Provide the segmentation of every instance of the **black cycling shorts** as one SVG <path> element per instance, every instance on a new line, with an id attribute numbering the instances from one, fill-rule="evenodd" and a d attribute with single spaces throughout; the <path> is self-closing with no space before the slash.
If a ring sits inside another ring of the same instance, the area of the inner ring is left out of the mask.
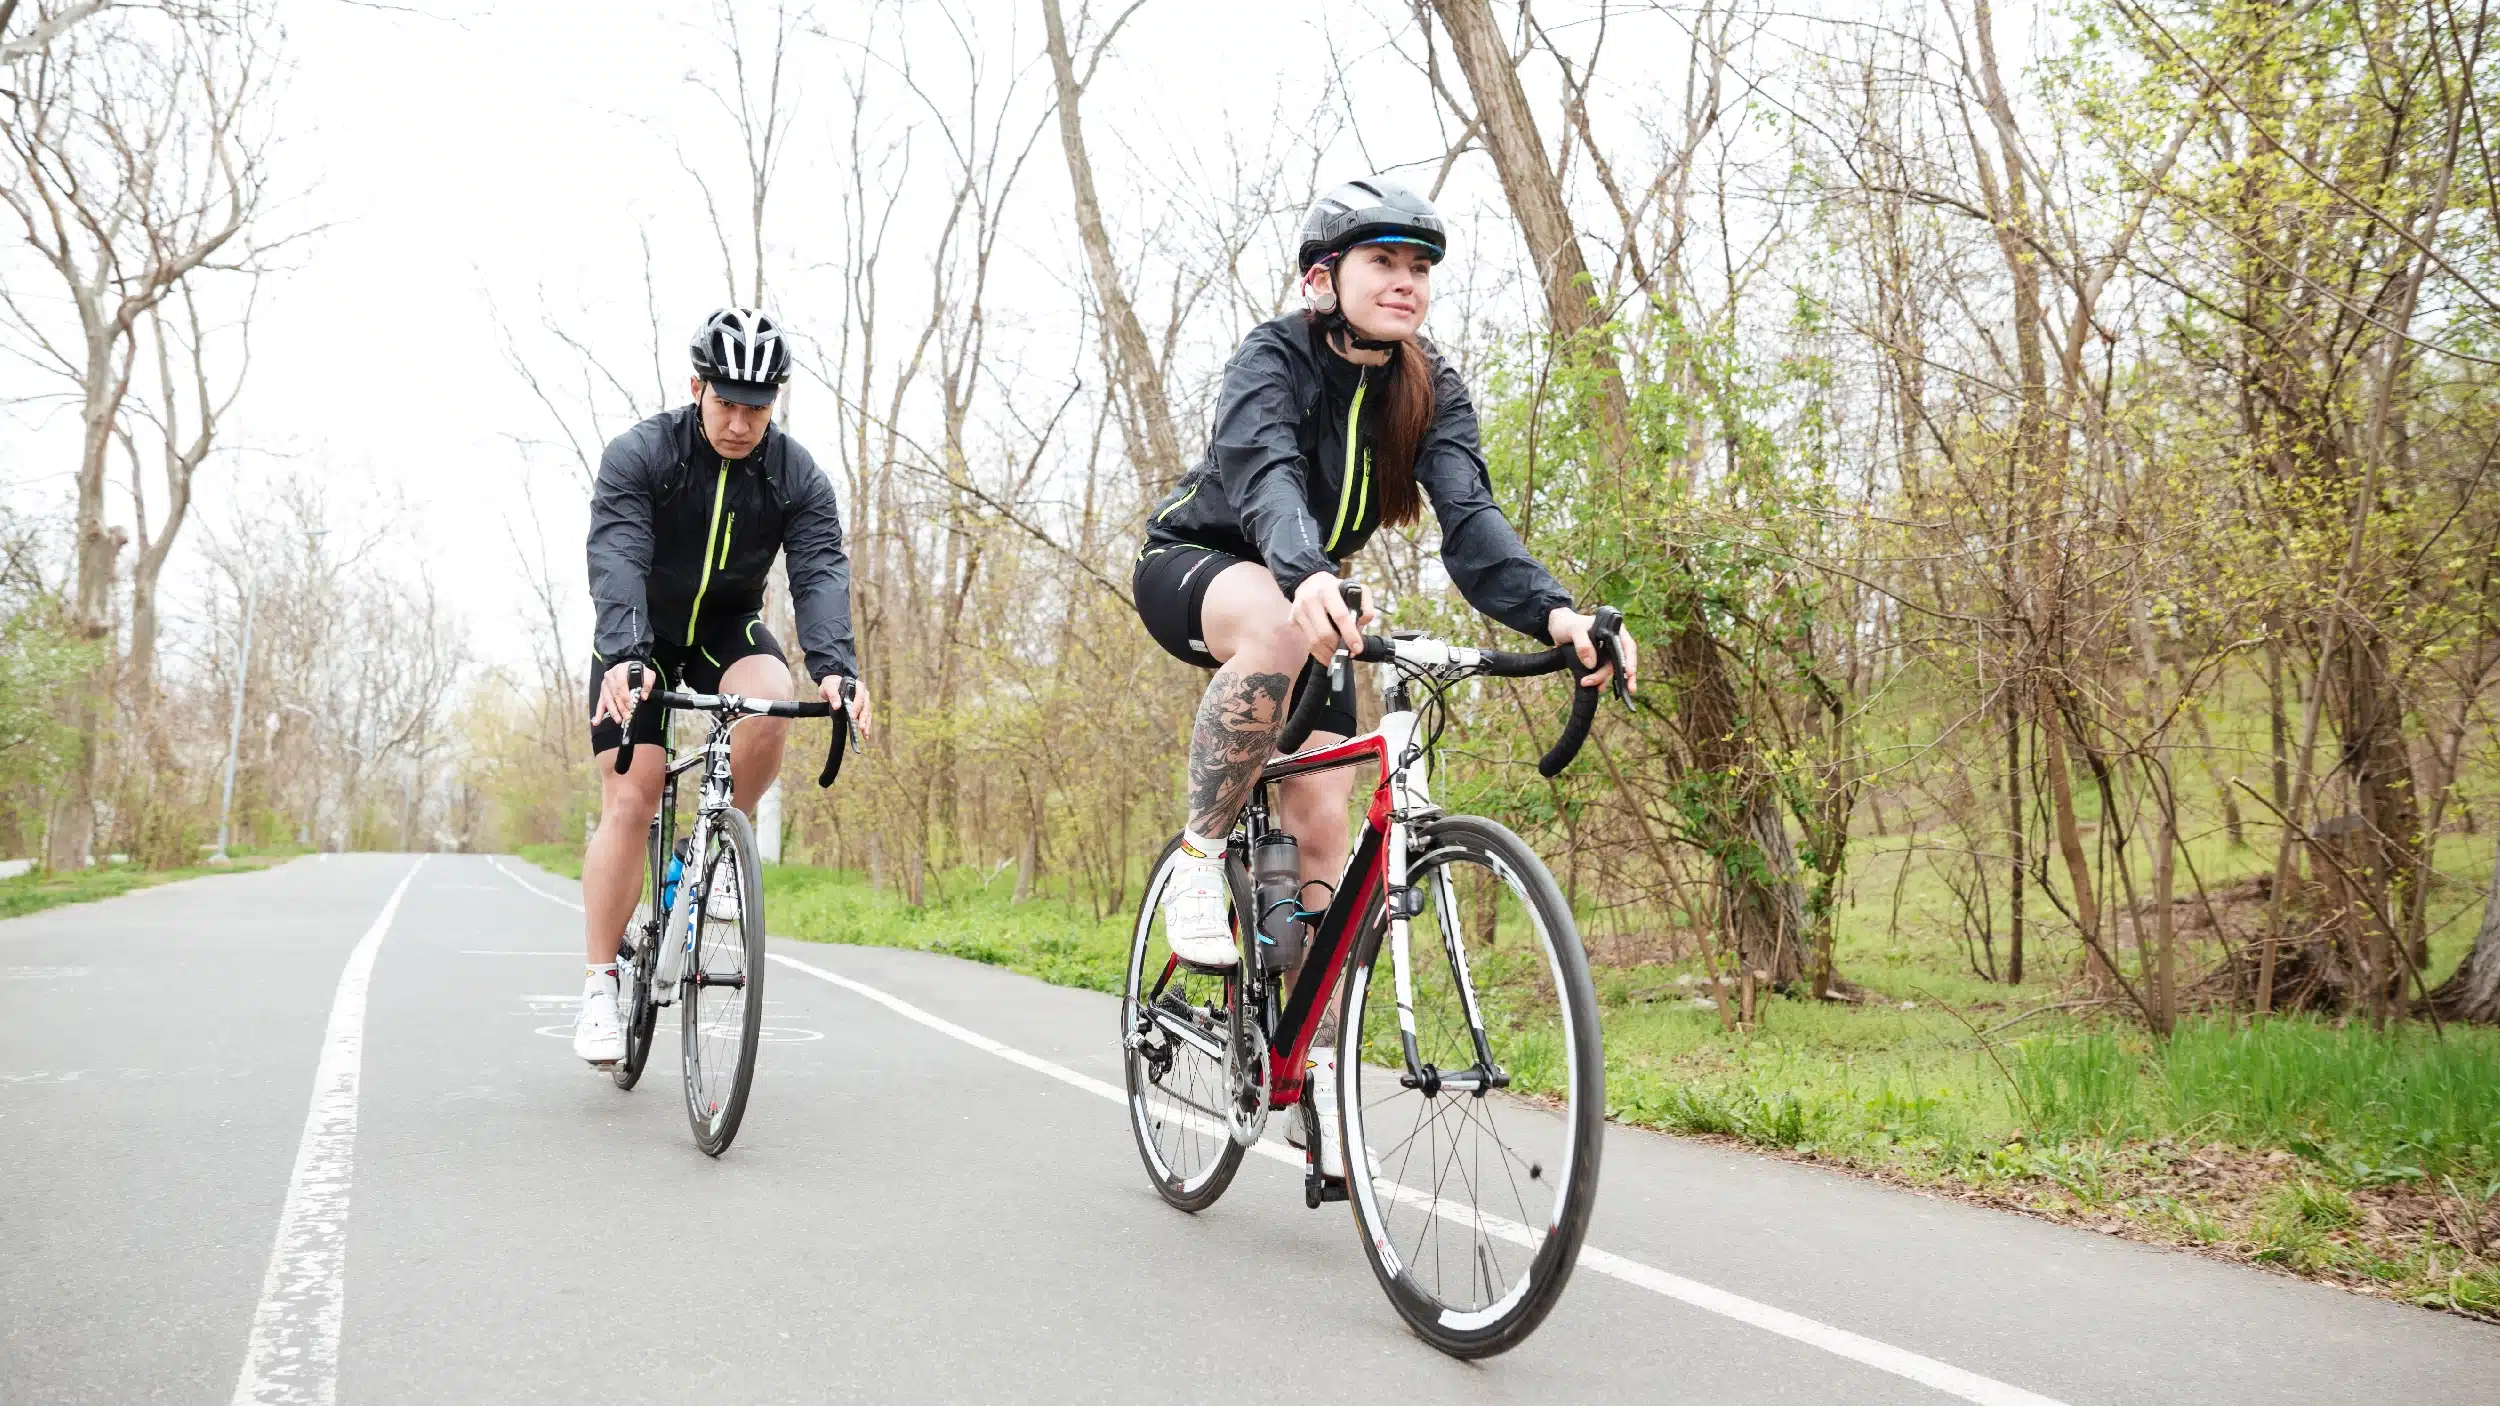
<path id="1" fill-rule="evenodd" d="M 1216 576 L 1243 559 L 1194 545 L 1160 545 L 1147 548 L 1137 563 L 1131 583 L 1136 610 L 1152 638 L 1172 656 L 1210 671 L 1221 666 L 1204 644 L 1201 612 L 1206 591 Z M 1315 723 L 1314 732 L 1353 736 L 1358 728 L 1350 668 L 1341 668 L 1327 676 L 1328 698 Z M 1293 697 L 1298 700 L 1302 688 L 1322 670 L 1317 661 L 1310 661 L 1296 682 Z"/>
<path id="2" fill-rule="evenodd" d="M 716 691 L 727 667 L 745 656 L 766 655 L 786 661 L 784 648 L 757 615 L 729 617 L 701 631 L 693 645 L 657 643 L 647 664 L 655 667 L 661 679 L 653 687 L 707 693 Z M 633 730 L 634 743 L 656 745 L 662 741 L 663 709 L 640 709 Z M 601 720 L 590 727 L 593 756 L 619 747 L 623 740 L 623 729 L 614 720 Z M 596 716 L 604 677 L 612 663 L 594 654 L 588 693 L 588 716 Z"/>

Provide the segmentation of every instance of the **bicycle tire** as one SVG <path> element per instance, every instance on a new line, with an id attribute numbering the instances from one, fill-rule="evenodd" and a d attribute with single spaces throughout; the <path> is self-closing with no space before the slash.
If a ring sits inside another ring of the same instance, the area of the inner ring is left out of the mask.
<path id="1" fill-rule="evenodd" d="M 1389 933 L 1383 906 L 1375 899 L 1341 984 L 1338 1107 L 1350 1171 L 1348 1200 L 1374 1274 L 1410 1328 L 1441 1352 L 1469 1360 L 1498 1354 L 1522 1342 L 1554 1307 L 1569 1280 L 1593 1213 L 1605 1116 L 1603 1058 L 1595 995 L 1569 904 L 1540 859 L 1508 828 L 1478 817 L 1453 816 L 1420 827 L 1407 881 L 1433 905 L 1410 924 L 1410 970 L 1416 974 L 1416 1025 L 1436 1014 L 1442 1023 L 1417 1037 L 1446 1047 L 1468 1029 L 1457 995 L 1457 974 L 1471 967 L 1506 965 L 1505 973 L 1471 980 L 1498 1063 L 1542 1098 L 1409 1087 L 1403 1070 L 1363 1058 L 1367 1018 L 1375 1022 L 1373 1053 L 1398 1050 L 1396 994 L 1368 1000 Z M 1474 920 L 1441 914 L 1456 888 L 1449 866 L 1478 865 L 1498 890 L 1469 889 L 1498 905 L 1509 892 L 1536 938 L 1542 963 L 1483 944 L 1480 956 L 1463 935 Z M 1475 1203 L 1500 1195 L 1478 1145 L 1472 1177 L 1458 1143 L 1468 1128 L 1495 1141 L 1494 1171 L 1505 1173 L 1520 1212 Z M 1470 1298 L 1482 1272 L 1486 1302 L 1457 1305 L 1442 1271 L 1453 1260 L 1467 1277 Z M 1395 1145 L 1392 1101 L 1411 1097 L 1429 1112 Z M 1435 1180 L 1428 1191 L 1410 1185 L 1414 1152 L 1429 1127 L 1433 1149 L 1425 1169 Z M 1495 1282 L 1503 1252 L 1496 1244 L 1532 1251 L 1516 1281 Z M 1546 999 L 1538 978 L 1551 981 L 1552 1021 L 1523 1017 L 1518 1011 Z M 1549 1207 L 1527 1192 L 1552 1174 L 1547 1156 L 1560 1160 Z M 1506 1117 L 1540 1156 L 1531 1159 L 1512 1147 L 1500 1125 Z M 1453 962 L 1430 934 L 1455 929 L 1462 958 Z M 1435 1005 L 1427 978 L 1447 972 L 1450 998 Z M 1466 1245 L 1453 1255 L 1446 1249 L 1454 1226 Z M 1412 1248 L 1400 1249 L 1408 1225 L 1417 1227 Z"/>
<path id="2" fill-rule="evenodd" d="M 703 863 L 689 868 L 680 883 L 701 883 L 695 894 L 695 949 L 679 983 L 681 1059 L 689 1124 L 699 1149 L 716 1158 L 728 1149 L 739 1131 L 750 1094 L 762 1029 L 765 928 L 760 871 L 752 828 L 744 813 L 725 808 L 713 822 Z M 720 864 L 732 864 L 740 914 L 735 924 L 714 924 L 703 910 L 710 900 L 714 873 Z M 734 955 L 738 985 L 713 984 L 728 974 L 717 967 Z M 712 1067 L 725 1054 L 735 1061 L 728 1072 Z M 737 993 L 730 998 L 711 994 L 725 990 Z"/>
<path id="3" fill-rule="evenodd" d="M 657 1010 L 651 999 L 651 979 L 659 929 L 664 921 L 660 902 L 664 855 L 656 822 L 648 831 L 646 849 L 646 904 L 627 924 L 635 948 L 630 960 L 619 966 L 620 1021 L 624 1036 L 624 1054 L 612 1067 L 612 1078 L 620 1090 L 631 1091 L 644 1073 L 656 1028 Z"/>
<path id="4" fill-rule="evenodd" d="M 1223 1125 L 1221 1109 L 1227 1070 L 1217 1066 L 1208 1081 L 1204 1055 L 1141 1018 L 1143 999 L 1164 970 L 1163 962 L 1149 959 L 1158 948 L 1168 956 L 1158 937 L 1159 900 L 1180 847 L 1177 835 L 1159 855 L 1142 894 L 1127 965 L 1121 1005 L 1121 1032 L 1130 1121 L 1140 1158 L 1158 1194 L 1174 1207 L 1193 1214 L 1214 1204 L 1230 1186 L 1246 1152 Z M 1239 999 L 1240 981 L 1193 973 L 1183 978 L 1181 1005 L 1194 1008 L 1191 992 L 1220 988 L 1228 1002 Z M 1207 1021 L 1212 1028 L 1228 1030 L 1223 1043 L 1230 1045 L 1228 1003 L 1224 1019 Z M 1166 1086 L 1174 1071 L 1185 1069 L 1186 1088 Z"/>

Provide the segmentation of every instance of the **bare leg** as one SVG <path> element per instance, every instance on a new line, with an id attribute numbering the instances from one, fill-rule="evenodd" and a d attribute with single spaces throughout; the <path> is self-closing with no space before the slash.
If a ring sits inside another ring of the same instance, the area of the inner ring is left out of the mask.
<path id="1" fill-rule="evenodd" d="M 777 718 L 748 718 L 738 724 L 732 739 L 733 804 L 752 820 L 757 802 L 778 775 L 790 726 L 789 720 Z M 762 699 L 788 700 L 794 696 L 791 672 L 784 661 L 767 655 L 751 655 L 734 661 L 724 672 L 719 691 Z"/>
<path id="2" fill-rule="evenodd" d="M 586 921 L 586 959 L 591 965 L 602 966 L 616 960 L 622 932 L 632 913 L 644 873 L 644 844 L 659 799 L 665 764 L 661 747 L 636 746 L 628 774 L 620 776 L 614 771 L 614 749 L 598 753 L 593 762 L 601 781 L 602 807 L 600 822 L 583 856 L 582 883 Z"/>
<path id="3" fill-rule="evenodd" d="M 1201 624 L 1208 649 L 1223 664 L 1206 691 L 1197 714 L 1190 755 L 1190 829 L 1203 837 L 1226 835 L 1255 785 L 1259 769 L 1272 755 L 1286 718 L 1286 700 L 1307 651 L 1290 618 L 1290 606 L 1263 565 L 1241 562 L 1225 569 L 1210 586 L 1201 607 Z"/>
<path id="4" fill-rule="evenodd" d="M 1297 840 L 1301 877 L 1307 884 L 1315 879 L 1333 887 L 1340 880 L 1350 846 L 1348 806 L 1357 778 L 1354 768 L 1347 768 L 1286 779 L 1277 785 L 1279 822 Z M 1335 733 L 1314 733 L 1309 745 L 1331 745 L 1345 739 Z"/>

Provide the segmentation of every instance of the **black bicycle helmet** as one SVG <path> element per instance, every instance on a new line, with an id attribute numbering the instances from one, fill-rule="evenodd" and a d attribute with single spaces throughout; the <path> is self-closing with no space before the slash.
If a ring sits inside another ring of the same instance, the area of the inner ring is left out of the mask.
<path id="1" fill-rule="evenodd" d="M 1446 256 L 1448 243 L 1445 225 L 1431 201 L 1402 185 L 1378 176 L 1345 183 L 1323 194 L 1307 211 L 1302 227 L 1298 258 L 1301 271 L 1307 272 L 1322 261 L 1361 244 L 1391 242 L 1422 245 L 1436 263 Z"/>
<path id="2" fill-rule="evenodd" d="M 708 317 L 691 339 L 693 370 L 725 400 L 748 407 L 772 404 L 779 388 L 791 375 L 792 360 L 787 340 L 776 319 L 761 310 L 731 307 L 717 310 Z"/>

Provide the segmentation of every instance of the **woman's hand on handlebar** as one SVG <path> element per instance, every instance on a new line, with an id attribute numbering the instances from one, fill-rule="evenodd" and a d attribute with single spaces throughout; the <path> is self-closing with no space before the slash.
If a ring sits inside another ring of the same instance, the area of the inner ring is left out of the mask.
<path id="1" fill-rule="evenodd" d="M 621 727 L 629 727 L 636 704 L 649 695 L 655 685 L 656 671 L 640 661 L 626 660 L 611 666 L 603 677 L 599 701 L 592 718 L 593 724 L 611 719 Z M 642 683 L 638 693 L 629 683 L 629 672 L 640 666 Z"/>
<path id="2" fill-rule="evenodd" d="M 1378 611 L 1372 607 L 1369 592 L 1364 593 L 1365 609 L 1359 618 L 1343 601 L 1341 579 L 1327 572 L 1316 572 L 1303 580 L 1293 595 L 1291 619 L 1302 634 L 1311 656 L 1325 665 L 1339 648 L 1358 655 L 1362 648 L 1362 630 L 1379 619 Z"/>
<path id="3" fill-rule="evenodd" d="M 829 675 L 818 682 L 822 698 L 838 712 L 847 712 L 864 740 L 872 737 L 872 714 L 869 692 L 863 682 L 838 675 Z"/>
<path id="4" fill-rule="evenodd" d="M 1601 686 L 1613 679 L 1612 661 L 1601 662 L 1601 653 L 1591 634 L 1596 621 L 1594 616 L 1565 607 L 1556 607 L 1549 614 L 1549 636 L 1554 644 L 1573 646 L 1582 665 L 1595 670 L 1579 679 L 1585 686 Z M 1615 638 L 1625 670 L 1626 693 L 1635 691 L 1637 682 L 1637 649 L 1635 641 L 1627 626 L 1618 629 Z"/>

